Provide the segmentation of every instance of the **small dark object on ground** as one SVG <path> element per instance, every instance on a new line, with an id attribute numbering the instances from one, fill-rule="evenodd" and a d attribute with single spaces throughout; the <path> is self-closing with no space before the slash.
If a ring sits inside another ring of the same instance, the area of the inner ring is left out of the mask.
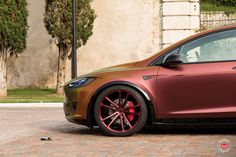
<path id="1" fill-rule="evenodd" d="M 41 141 L 51 141 L 53 140 L 49 137 L 41 137 Z"/>

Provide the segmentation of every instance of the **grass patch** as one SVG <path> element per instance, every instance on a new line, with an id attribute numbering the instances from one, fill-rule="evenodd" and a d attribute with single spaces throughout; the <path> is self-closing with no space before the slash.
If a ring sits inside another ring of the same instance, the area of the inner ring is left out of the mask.
<path id="1" fill-rule="evenodd" d="M 8 96 L 4 98 L 0 98 L 0 103 L 30 103 L 47 102 L 63 102 L 64 100 L 63 96 L 59 95 L 56 94 L 56 90 L 54 89 L 47 89 L 29 88 L 26 88 L 22 89 L 9 89 L 8 92 Z"/>
<path id="2" fill-rule="evenodd" d="M 227 14 L 231 14 L 236 13 L 236 7 L 232 6 L 219 6 L 213 3 L 205 2 L 201 2 L 201 11 L 224 11 L 226 15 Z"/>

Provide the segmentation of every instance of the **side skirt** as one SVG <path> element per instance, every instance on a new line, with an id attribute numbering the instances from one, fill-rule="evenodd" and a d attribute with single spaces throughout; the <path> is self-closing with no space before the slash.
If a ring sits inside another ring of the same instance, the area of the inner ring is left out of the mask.
<path id="1" fill-rule="evenodd" d="M 200 119 L 160 119 L 156 120 L 153 124 L 162 125 L 189 125 L 187 124 L 192 125 L 206 125 L 210 124 L 221 125 L 230 125 L 235 124 L 236 127 L 236 118 L 202 118 Z"/>

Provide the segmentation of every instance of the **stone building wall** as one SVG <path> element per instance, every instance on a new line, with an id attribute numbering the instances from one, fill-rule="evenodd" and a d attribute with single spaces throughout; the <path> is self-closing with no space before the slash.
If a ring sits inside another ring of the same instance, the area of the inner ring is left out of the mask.
<path id="1" fill-rule="evenodd" d="M 179 37 L 169 36 L 167 32 L 163 32 L 163 27 L 166 29 L 171 27 L 173 24 L 171 19 L 164 19 L 171 22 L 163 23 L 164 14 L 180 8 L 171 7 L 160 4 L 161 0 L 94 0 L 91 5 L 95 10 L 97 17 L 94 24 L 93 34 L 85 46 L 78 49 L 78 74 L 80 75 L 105 67 L 128 62 L 141 60 L 158 52 L 165 43 L 170 44 L 194 32 L 192 31 Z M 30 29 L 28 35 L 27 48 L 24 53 L 20 54 L 17 59 L 14 57 L 9 59 L 8 66 L 8 88 L 31 87 L 55 87 L 56 83 L 57 59 L 57 48 L 52 41 L 45 28 L 43 22 L 44 5 L 45 1 L 43 0 L 28 0 L 30 13 L 29 20 Z M 67 72 L 67 80 L 70 80 L 70 61 L 68 61 Z M 181 24 L 179 31 L 185 30 Z M 171 41 L 166 42 L 166 38 L 171 39 Z M 190 21 L 188 18 L 182 20 Z M 185 1 L 188 3 L 191 1 L 187 0 Z M 194 0 L 197 4 L 198 0 Z"/>
<path id="2" fill-rule="evenodd" d="M 236 24 L 236 13 L 231 14 L 227 15 L 226 16 L 225 12 L 221 11 L 216 11 L 218 12 L 201 12 L 201 29 L 205 30 L 206 29 L 210 29 L 223 26 L 232 24 Z"/>
<path id="3" fill-rule="evenodd" d="M 173 43 L 193 34 L 200 28 L 200 13 L 199 0 L 163 0 L 163 9 L 162 13 L 163 19 L 162 17 L 163 29 L 163 47 L 169 46 Z"/>

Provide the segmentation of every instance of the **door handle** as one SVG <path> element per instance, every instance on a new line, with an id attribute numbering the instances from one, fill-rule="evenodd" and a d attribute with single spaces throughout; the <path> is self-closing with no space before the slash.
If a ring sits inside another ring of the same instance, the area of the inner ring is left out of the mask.
<path id="1" fill-rule="evenodd" d="M 232 70 L 236 70 L 236 66 L 235 65 L 232 69 Z"/>

